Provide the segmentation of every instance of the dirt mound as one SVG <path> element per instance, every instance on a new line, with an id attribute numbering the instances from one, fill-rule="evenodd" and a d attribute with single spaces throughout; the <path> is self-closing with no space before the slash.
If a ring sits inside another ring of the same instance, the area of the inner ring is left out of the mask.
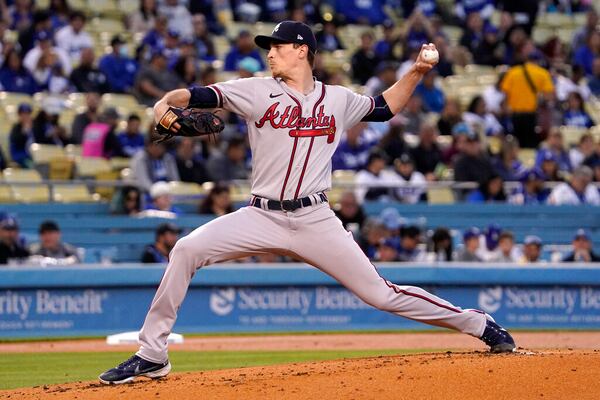
<path id="1" fill-rule="evenodd" d="M 440 399 L 448 400 L 517 399 L 543 398 L 548 399 L 597 399 L 600 392 L 600 351 L 557 351 L 530 352 L 521 350 L 517 353 L 506 355 L 491 355 L 483 352 L 461 353 L 442 353 L 340 360 L 334 361 L 175 374 L 158 381 L 140 380 L 133 384 L 107 387 L 94 383 L 66 384 L 0 392 L 1 399 L 101 399 L 125 398 L 130 400 L 154 398 L 171 399 L 317 399 Z"/>

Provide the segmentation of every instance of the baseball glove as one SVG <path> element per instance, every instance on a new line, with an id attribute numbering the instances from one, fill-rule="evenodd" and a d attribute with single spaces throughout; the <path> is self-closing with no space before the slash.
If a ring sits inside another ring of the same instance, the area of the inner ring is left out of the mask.
<path id="1" fill-rule="evenodd" d="M 194 137 L 219 133 L 224 129 L 224 123 L 222 119 L 214 113 L 197 109 L 189 108 L 170 107 L 167 111 L 161 118 L 155 128 L 155 132 L 159 135 L 156 144 L 172 138 L 175 136 Z M 181 126 L 175 133 L 171 128 L 176 122 Z"/>

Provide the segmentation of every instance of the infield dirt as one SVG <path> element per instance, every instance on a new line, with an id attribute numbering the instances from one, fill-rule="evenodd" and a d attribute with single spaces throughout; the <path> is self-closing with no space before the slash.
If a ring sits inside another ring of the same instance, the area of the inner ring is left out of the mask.
<path id="1" fill-rule="evenodd" d="M 167 399 L 317 399 L 321 400 L 338 399 L 441 399 L 445 400 L 522 399 L 600 399 L 600 351 L 597 344 L 598 333 L 581 334 L 575 333 L 548 334 L 545 339 L 554 338 L 554 349 L 539 350 L 540 347 L 550 347 L 550 343 L 538 344 L 537 349 L 520 348 L 517 353 L 505 355 L 492 355 L 479 350 L 467 352 L 460 351 L 354 359 L 188 373 L 176 373 L 163 380 L 153 381 L 142 379 L 132 384 L 108 387 L 92 382 L 56 385 L 0 392 L 0 399 L 126 399 L 130 400 Z M 588 350 L 574 344 L 584 336 L 595 338 L 594 343 Z M 517 342 L 527 343 L 526 336 L 541 338 L 538 334 L 516 334 Z M 442 335 L 446 341 L 451 342 L 461 336 Z M 421 336 L 422 344 L 428 344 L 425 336 Z M 404 335 L 397 335 L 396 340 L 403 341 Z"/>

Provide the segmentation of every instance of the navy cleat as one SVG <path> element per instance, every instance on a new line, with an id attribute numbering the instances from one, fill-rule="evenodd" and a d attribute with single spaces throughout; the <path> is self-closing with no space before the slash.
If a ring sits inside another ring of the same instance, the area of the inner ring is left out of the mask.
<path id="1" fill-rule="evenodd" d="M 135 355 L 130 358 L 116 367 L 109 370 L 100 375 L 99 378 L 100 382 L 104 384 L 120 384 L 133 381 L 137 376 L 142 376 L 155 379 L 167 376 L 171 369 L 171 365 L 169 361 L 161 364 L 148 361 L 136 355 Z"/>
<path id="2" fill-rule="evenodd" d="M 515 351 L 516 346 L 513 338 L 505 329 L 500 326 L 490 317 L 487 320 L 485 329 L 483 334 L 480 339 L 485 342 L 490 348 L 490 353 L 506 353 Z"/>

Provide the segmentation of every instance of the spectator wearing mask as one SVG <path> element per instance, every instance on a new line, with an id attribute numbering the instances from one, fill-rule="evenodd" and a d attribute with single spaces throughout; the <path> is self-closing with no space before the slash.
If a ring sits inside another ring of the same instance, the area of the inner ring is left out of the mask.
<path id="1" fill-rule="evenodd" d="M 39 242 L 31 245 L 29 254 L 51 258 L 59 260 L 61 264 L 70 264 L 79 263 L 82 261 L 79 256 L 76 248 L 70 244 L 62 242 L 61 237 L 61 232 L 56 222 L 49 220 L 42 222 L 39 228 Z"/>
<path id="2" fill-rule="evenodd" d="M 78 63 L 81 57 L 81 50 L 85 48 L 93 48 L 94 44 L 93 40 L 89 33 L 84 30 L 86 19 L 85 14 L 80 11 L 73 11 L 70 16 L 69 25 L 66 26 L 58 30 L 55 35 L 56 45 L 68 54 L 71 61 L 71 65 Z"/>
<path id="3" fill-rule="evenodd" d="M 567 108 L 563 115 L 563 125 L 575 127 L 586 128 L 590 128 L 596 124 L 594 122 L 584 108 L 584 104 L 583 99 L 580 93 L 576 92 L 571 92 L 568 97 L 567 104 Z"/>
<path id="4" fill-rule="evenodd" d="M 115 133 L 116 128 L 120 117 L 116 109 L 112 107 L 108 107 L 101 115 L 98 122 L 94 122 L 86 126 L 83 134 L 82 143 L 82 157 L 102 157 L 108 159 L 115 157 L 121 157 L 126 156 L 122 149 L 121 144 Z"/>
<path id="5" fill-rule="evenodd" d="M 430 112 L 439 113 L 444 109 L 445 97 L 441 89 L 435 85 L 435 80 L 438 75 L 437 70 L 433 69 L 423 77 L 421 82 L 416 86 L 415 93 L 422 97 L 426 109 Z"/>
<path id="6" fill-rule="evenodd" d="M 124 156 L 129 157 L 133 157 L 138 152 L 143 150 L 144 146 L 144 137 L 140 131 L 141 121 L 140 117 L 136 114 L 130 114 L 128 118 L 126 127 L 123 132 L 119 133 L 117 137 L 121 147 Z"/>
<path id="7" fill-rule="evenodd" d="M 375 144 L 374 140 L 369 140 L 369 136 L 365 134 L 369 128 L 367 122 L 360 122 L 346 131 L 341 140 L 332 157 L 332 170 L 352 170 L 357 171 L 364 168 L 371 150 Z"/>
<path id="8" fill-rule="evenodd" d="M 361 43 L 357 51 L 352 56 L 351 61 L 353 81 L 362 85 L 365 85 L 370 78 L 375 75 L 375 69 L 381 60 L 376 54 L 374 50 L 374 37 L 372 33 L 367 31 L 362 33 L 360 37 Z"/>
<path id="9" fill-rule="evenodd" d="M 479 242 L 480 232 L 478 228 L 473 227 L 463 232 L 463 248 L 459 250 L 455 261 L 470 262 L 482 262 L 483 260 L 476 254 L 479 247 Z"/>
<path id="10" fill-rule="evenodd" d="M 81 144 L 85 128 L 90 124 L 98 121 L 99 115 L 99 111 L 101 100 L 99 93 L 95 92 L 89 92 L 85 94 L 86 109 L 81 113 L 76 115 L 71 126 L 71 142 L 74 144 Z"/>
<path id="11" fill-rule="evenodd" d="M 427 122 L 420 127 L 419 134 L 419 143 L 415 148 L 411 149 L 410 153 L 414 161 L 416 170 L 425 176 L 428 182 L 436 180 L 434 173 L 436 168 L 442 161 L 442 153 L 437 143 L 437 127 L 431 123 Z"/>
<path id="12" fill-rule="evenodd" d="M 233 212 L 233 205 L 231 199 L 229 186 L 221 184 L 216 184 L 210 191 L 205 199 L 200 203 L 198 211 L 201 214 L 213 215 L 218 217 Z"/>
<path id="13" fill-rule="evenodd" d="M 129 93 L 133 88 L 138 70 L 138 66 L 136 62 L 129 57 L 128 49 L 125 41 L 117 35 L 112 38 L 111 43 L 112 52 L 103 56 L 99 62 L 99 69 L 106 77 L 110 88 L 110 92 L 119 93 Z"/>
<path id="14" fill-rule="evenodd" d="M 34 141 L 33 131 L 32 108 L 28 103 L 21 103 L 18 107 L 18 121 L 11 129 L 9 137 L 9 149 L 12 160 L 18 164 L 23 168 L 29 168 L 33 167 L 33 163 L 29 148 Z"/>
<path id="15" fill-rule="evenodd" d="M 90 47 L 81 48 L 80 55 L 80 61 L 79 66 L 74 69 L 70 76 L 70 80 L 78 91 L 86 93 L 90 92 L 105 93 L 110 90 L 107 78 L 104 73 L 99 70 L 94 64 L 95 58 L 94 49 Z"/>
<path id="16" fill-rule="evenodd" d="M 239 32 L 236 43 L 228 53 L 225 58 L 224 71 L 237 71 L 239 62 L 246 57 L 251 57 L 257 60 L 261 66 L 261 70 L 265 70 L 265 64 L 259 51 L 255 47 L 250 32 L 245 30 Z"/>
<path id="17" fill-rule="evenodd" d="M 356 184 L 355 194 L 358 201 L 361 205 L 364 201 L 386 201 L 392 198 L 391 194 L 393 190 L 386 186 L 397 183 L 398 179 L 395 173 L 385 170 L 386 164 L 386 158 L 384 154 L 378 151 L 373 151 L 369 156 L 365 168 L 355 175 L 355 186 Z"/>
<path id="18" fill-rule="evenodd" d="M 424 175 L 414 169 L 414 162 L 410 154 L 406 153 L 394 161 L 397 178 L 401 186 L 394 189 L 395 197 L 402 203 L 411 204 L 415 204 L 422 201 L 426 201 L 426 189 L 427 182 Z"/>
<path id="19" fill-rule="evenodd" d="M 572 169 L 570 161 L 569 154 L 565 148 L 562 134 L 558 128 L 552 128 L 550 131 L 546 141 L 546 146 L 537 151 L 535 164 L 539 169 L 543 161 L 550 159 L 549 153 L 558 164 L 558 169 L 564 173 L 569 173 Z"/>
<path id="20" fill-rule="evenodd" d="M 583 229 L 578 229 L 573 240 L 572 245 L 572 250 L 563 260 L 563 262 L 600 262 L 600 255 L 594 254 L 592 247 L 592 243 L 589 234 Z"/>
<path id="21" fill-rule="evenodd" d="M 169 254 L 175 245 L 181 232 L 181 230 L 175 225 L 171 223 L 165 223 L 158 226 L 155 233 L 155 242 L 147 246 L 144 251 L 141 258 L 141 263 L 160 263 L 164 264 L 168 263 Z"/>
<path id="22" fill-rule="evenodd" d="M 511 193 L 508 200 L 510 204 L 522 205 L 525 204 L 545 204 L 550 193 L 549 189 L 544 188 L 544 175 L 542 171 L 536 168 L 532 168 L 523 173 L 519 179 L 521 185 Z"/>
<path id="23" fill-rule="evenodd" d="M 152 52 L 152 56 L 148 65 L 142 68 L 136 78 L 135 87 L 135 93 L 140 103 L 150 107 L 154 105 L 165 93 L 178 87 L 179 80 L 176 74 L 167 68 L 167 57 L 163 50 L 157 50 Z"/>
<path id="24" fill-rule="evenodd" d="M 191 182 L 199 184 L 212 180 L 204 163 L 195 149 L 196 143 L 193 138 L 182 137 L 179 142 L 176 152 L 176 158 L 177 166 L 180 178 L 183 182 Z"/>
<path id="25" fill-rule="evenodd" d="M 593 177 L 593 172 L 588 166 L 581 166 L 574 170 L 569 182 L 560 183 L 553 189 L 548 198 L 548 204 L 555 205 L 600 205 L 600 194 L 594 185 L 591 184 Z"/>
<path id="26" fill-rule="evenodd" d="M 491 262 L 508 263 L 515 263 L 519 261 L 519 256 L 516 250 L 514 239 L 514 235 L 508 231 L 504 231 L 499 235 L 498 254 L 490 260 Z"/>
<path id="27" fill-rule="evenodd" d="M 350 231 L 358 238 L 366 219 L 366 215 L 362 207 L 358 202 L 354 192 L 349 191 L 342 193 L 339 200 L 334 207 L 334 212 L 346 230 Z"/>
<path id="28" fill-rule="evenodd" d="M 146 145 L 143 151 L 136 153 L 131 160 L 130 164 L 133 177 L 139 187 L 148 192 L 154 182 L 163 181 L 180 181 L 179 175 L 176 162 L 173 156 L 168 153 L 164 143 L 154 143 L 147 137 Z M 151 130 L 155 129 L 152 125 Z"/>
<path id="29" fill-rule="evenodd" d="M 31 73 L 22 65 L 22 61 L 20 55 L 16 50 L 12 49 L 6 54 L 4 63 L 0 69 L 0 86 L 4 91 L 22 93 L 32 95 L 38 91 L 38 85 Z"/>
<path id="30" fill-rule="evenodd" d="M 30 252 L 26 247 L 23 240 L 19 236 L 19 228 L 17 220 L 14 217 L 4 214 L 0 220 L 0 264 L 6 264 L 14 262 L 22 262 L 30 256 Z"/>
<path id="31" fill-rule="evenodd" d="M 214 152 L 209 159 L 207 164 L 207 168 L 210 176 L 217 182 L 224 181 L 229 181 L 239 179 L 248 179 L 248 172 L 245 161 L 246 159 L 246 147 L 244 139 L 238 138 L 233 138 L 228 142 L 224 153 Z"/>
<path id="32" fill-rule="evenodd" d="M 541 259 L 542 240 L 537 236 L 533 235 L 529 235 L 524 238 L 523 253 L 522 257 L 519 260 L 519 264 L 540 263 Z"/>

